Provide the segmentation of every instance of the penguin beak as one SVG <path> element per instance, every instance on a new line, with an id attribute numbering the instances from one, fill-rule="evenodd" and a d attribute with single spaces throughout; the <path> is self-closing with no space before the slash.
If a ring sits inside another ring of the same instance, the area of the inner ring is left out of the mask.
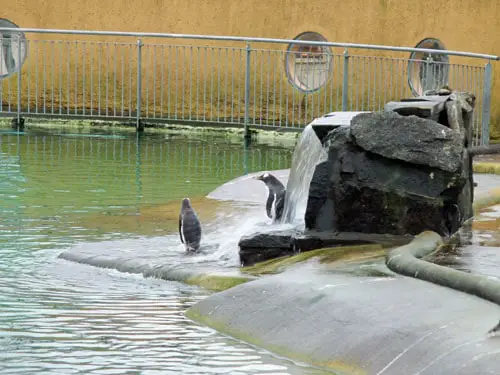
<path id="1" fill-rule="evenodd" d="M 257 175 L 259 176 L 254 176 L 253 179 L 260 180 L 262 181 L 263 179 L 262 175 Z"/>

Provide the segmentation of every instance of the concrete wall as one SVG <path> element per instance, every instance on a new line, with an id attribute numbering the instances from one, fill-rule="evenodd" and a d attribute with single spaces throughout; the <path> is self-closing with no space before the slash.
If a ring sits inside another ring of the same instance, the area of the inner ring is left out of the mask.
<path id="1" fill-rule="evenodd" d="M 500 54 L 498 47 L 500 40 L 500 3 L 495 0 L 462 0 L 454 2 L 442 0 L 424 0 L 411 2 L 404 0 L 354 0 L 350 1 L 256 0 L 251 1 L 199 0 L 144 0 L 140 1 L 120 0 L 87 0 L 80 2 L 72 2 L 56 0 L 12 0 L 3 2 L 0 12 L 0 17 L 8 19 L 22 27 L 73 29 L 87 29 L 207 34 L 287 38 L 292 38 L 305 31 L 317 31 L 330 41 L 384 44 L 399 46 L 413 46 L 423 38 L 432 37 L 441 39 L 448 49 L 495 54 Z M 497 78 L 494 83 L 493 121 L 500 124 L 500 110 L 497 104 L 500 99 L 500 85 Z M 464 59 L 452 58 L 452 62 L 463 63 Z M 494 75 L 498 70 L 498 64 L 494 64 Z M 34 35 L 29 35 L 29 39 L 36 39 Z M 474 63 L 483 63 L 478 61 L 468 61 Z"/>

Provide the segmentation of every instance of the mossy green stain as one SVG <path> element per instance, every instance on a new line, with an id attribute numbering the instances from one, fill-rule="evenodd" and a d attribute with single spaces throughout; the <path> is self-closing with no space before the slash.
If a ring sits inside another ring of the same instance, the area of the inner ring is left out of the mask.
<path id="1" fill-rule="evenodd" d="M 202 287 L 206 289 L 218 292 L 219 291 L 223 291 L 252 280 L 250 277 L 238 276 L 212 275 L 208 274 L 204 274 L 200 275 L 196 275 L 188 277 L 182 281 L 190 285 L 194 285 Z"/>
<path id="2" fill-rule="evenodd" d="M 321 263 L 331 263 L 342 259 L 349 255 L 356 254 L 360 256 L 364 253 L 369 252 L 376 252 L 376 254 L 382 256 L 385 252 L 383 246 L 378 244 L 368 244 L 370 245 L 345 246 L 319 249 L 300 253 L 296 255 L 282 257 L 255 264 L 255 265 L 242 268 L 242 272 L 252 275 L 261 275 L 278 273 L 288 267 L 315 257 L 318 258 Z"/>
<path id="3" fill-rule="evenodd" d="M 366 372 L 355 365 L 346 363 L 342 361 L 322 361 L 302 353 L 292 351 L 283 346 L 273 345 L 265 342 L 249 333 L 230 327 L 229 324 L 217 319 L 212 318 L 209 314 L 201 314 L 195 305 L 186 311 L 186 317 L 194 321 L 210 327 L 220 332 L 231 336 L 239 340 L 265 349 L 282 356 L 295 360 L 310 364 L 315 367 L 325 370 L 324 374 L 331 374 L 344 375 L 366 375 Z"/>

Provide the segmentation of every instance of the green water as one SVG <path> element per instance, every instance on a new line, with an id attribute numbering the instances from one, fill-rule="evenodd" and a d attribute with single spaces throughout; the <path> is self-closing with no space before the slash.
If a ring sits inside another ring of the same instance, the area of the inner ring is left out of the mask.
<path id="1" fill-rule="evenodd" d="M 62 251 L 77 246 L 108 246 L 114 240 L 122 244 L 142 238 L 178 243 L 175 229 L 180 199 L 188 195 L 199 205 L 200 215 L 207 219 L 227 208 L 202 198 L 221 184 L 246 172 L 288 168 L 291 162 L 292 148 L 273 144 L 255 145 L 245 150 L 241 142 L 216 135 L 192 136 L 165 134 L 145 135 L 141 137 L 127 133 L 82 135 L 55 129 L 49 131 L 31 130 L 21 135 L 0 130 L 0 374 L 7 374 L 250 374 L 315 374 L 316 370 L 275 357 L 269 353 L 219 335 L 212 330 L 195 325 L 184 317 L 184 311 L 195 302 L 207 295 L 206 291 L 180 284 L 73 263 L 56 258 Z"/>

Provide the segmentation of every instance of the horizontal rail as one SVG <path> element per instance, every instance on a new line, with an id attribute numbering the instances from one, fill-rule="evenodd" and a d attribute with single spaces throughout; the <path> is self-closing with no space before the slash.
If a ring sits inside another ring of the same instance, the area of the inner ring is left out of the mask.
<path id="1" fill-rule="evenodd" d="M 135 32 L 103 31 L 76 30 L 54 29 L 20 28 L 0 28 L 0 31 L 8 31 L 16 33 L 22 32 L 26 33 L 49 34 L 83 35 L 106 36 L 118 36 L 144 38 L 150 37 L 159 38 L 182 39 L 225 41 L 265 43 L 269 43 L 305 45 L 312 45 L 347 48 L 356 48 L 361 49 L 406 52 L 420 52 L 453 56 L 458 56 L 499 61 L 500 57 L 495 55 L 466 52 L 460 51 L 444 50 L 404 47 L 365 44 L 330 42 L 310 41 L 304 41 L 284 39 L 265 38 L 226 36 L 216 36 L 206 35 L 186 34 Z"/>

